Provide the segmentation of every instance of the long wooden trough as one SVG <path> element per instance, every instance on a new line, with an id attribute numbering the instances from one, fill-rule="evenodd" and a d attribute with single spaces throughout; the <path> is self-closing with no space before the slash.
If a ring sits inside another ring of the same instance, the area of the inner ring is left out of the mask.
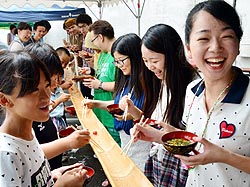
<path id="1" fill-rule="evenodd" d="M 82 126 L 90 131 L 91 135 L 91 139 L 92 139 L 100 146 L 98 146 L 90 141 L 90 143 L 103 168 L 105 173 L 108 178 L 109 182 L 111 183 L 112 187 L 154 187 L 145 176 L 129 157 L 124 154 L 121 154 L 121 149 L 117 143 L 113 139 L 103 125 L 97 118 L 92 110 L 87 108 L 82 107 L 82 102 L 84 99 L 76 84 L 74 84 L 69 90 L 71 97 L 72 102 L 76 110 L 77 115 Z"/>

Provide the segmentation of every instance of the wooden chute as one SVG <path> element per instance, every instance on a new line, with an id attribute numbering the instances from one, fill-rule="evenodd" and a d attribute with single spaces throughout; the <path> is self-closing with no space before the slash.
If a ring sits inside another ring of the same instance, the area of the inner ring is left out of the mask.
<path id="1" fill-rule="evenodd" d="M 97 118 L 91 109 L 84 108 L 81 103 L 84 99 L 76 84 L 69 89 L 71 96 L 72 102 L 76 110 L 77 115 L 82 126 L 90 131 L 91 135 L 91 139 L 93 139 L 99 146 L 90 142 L 91 145 L 102 166 L 107 177 L 112 186 L 113 187 L 154 187 L 145 176 L 129 157 L 125 154 L 121 154 L 121 150 L 119 146 L 113 139 L 103 125 Z"/>

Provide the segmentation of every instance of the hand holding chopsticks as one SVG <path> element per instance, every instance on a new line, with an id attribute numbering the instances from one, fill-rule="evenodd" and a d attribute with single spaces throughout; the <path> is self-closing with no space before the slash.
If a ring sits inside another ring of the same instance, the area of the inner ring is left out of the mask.
<path id="1" fill-rule="evenodd" d="M 87 107 L 86 102 L 88 99 L 88 97 L 84 97 L 83 103 L 83 107 L 82 118 L 86 118 L 86 113 Z"/>
<path id="2" fill-rule="evenodd" d="M 126 156 L 133 142 L 135 137 L 139 134 L 139 131 L 136 131 L 134 136 L 132 136 L 130 140 L 124 147 L 121 152 L 122 155 L 124 153 Z M 148 117 L 143 123 L 144 115 L 142 115 L 142 116 L 139 123 L 141 126 L 145 126 L 147 122 L 149 119 Z"/>
<path id="3" fill-rule="evenodd" d="M 126 105 L 123 116 L 122 115 L 122 120 L 123 118 L 126 122 L 127 121 L 128 109 L 128 105 Z M 131 97 L 131 93 L 127 93 L 129 94 L 127 95 L 129 100 Z"/>
<path id="4" fill-rule="evenodd" d="M 89 142 L 90 140 L 90 144 L 91 143 L 96 146 L 96 147 L 102 151 L 104 151 L 102 147 L 92 138 L 90 136 Z M 75 132 L 77 130 L 79 130 L 73 126 L 71 126 L 73 130 L 74 128 Z"/>

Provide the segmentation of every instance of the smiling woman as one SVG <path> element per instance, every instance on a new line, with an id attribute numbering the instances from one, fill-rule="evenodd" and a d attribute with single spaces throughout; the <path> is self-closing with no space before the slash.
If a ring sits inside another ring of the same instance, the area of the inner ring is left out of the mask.
<path id="1" fill-rule="evenodd" d="M 139 120 L 143 110 L 145 116 L 152 119 L 165 122 L 172 125 L 172 128 L 181 128 L 181 120 L 184 108 L 184 101 L 186 88 L 189 83 L 194 79 L 197 74 L 193 67 L 186 60 L 184 53 L 184 46 L 180 37 L 176 31 L 171 26 L 163 24 L 158 24 L 149 28 L 144 36 L 143 35 L 141 50 L 145 66 L 143 66 L 142 74 L 140 78 L 145 96 L 144 106 L 142 110 L 138 110 L 128 98 L 122 98 L 120 105 L 123 109 L 128 105 L 128 112 L 135 116 Z M 145 168 L 144 172 L 154 186 L 185 186 L 188 172 L 182 167 L 181 161 L 166 151 L 162 145 L 154 142 L 150 152 L 150 156 L 146 162 Z"/>
<path id="2" fill-rule="evenodd" d="M 32 30 L 31 26 L 28 23 L 24 22 L 20 22 L 17 27 L 18 33 L 17 35 L 11 43 L 9 47 L 10 52 L 11 51 L 15 51 L 22 50 L 24 47 L 24 43 L 28 41 L 30 39 Z"/>

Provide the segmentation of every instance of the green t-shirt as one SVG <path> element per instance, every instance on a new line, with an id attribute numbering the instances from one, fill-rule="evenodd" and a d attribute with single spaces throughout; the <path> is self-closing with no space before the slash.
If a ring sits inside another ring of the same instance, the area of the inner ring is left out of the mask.
<path id="1" fill-rule="evenodd" d="M 98 62 L 98 67 L 96 73 L 96 78 L 102 81 L 103 82 L 111 82 L 115 81 L 115 76 L 116 68 L 113 63 L 114 59 L 110 53 L 108 53 L 102 52 L 99 57 Z M 114 119 L 112 115 L 106 110 L 95 108 L 94 107 L 94 112 L 97 117 L 103 125 L 107 128 L 110 133 L 112 137 L 116 140 L 119 135 L 119 134 L 114 128 Z M 113 92 L 111 92 L 103 90 L 95 89 L 94 92 L 94 99 L 97 100 L 109 101 L 114 99 L 113 96 Z M 112 132 L 109 131 L 114 131 Z"/>

